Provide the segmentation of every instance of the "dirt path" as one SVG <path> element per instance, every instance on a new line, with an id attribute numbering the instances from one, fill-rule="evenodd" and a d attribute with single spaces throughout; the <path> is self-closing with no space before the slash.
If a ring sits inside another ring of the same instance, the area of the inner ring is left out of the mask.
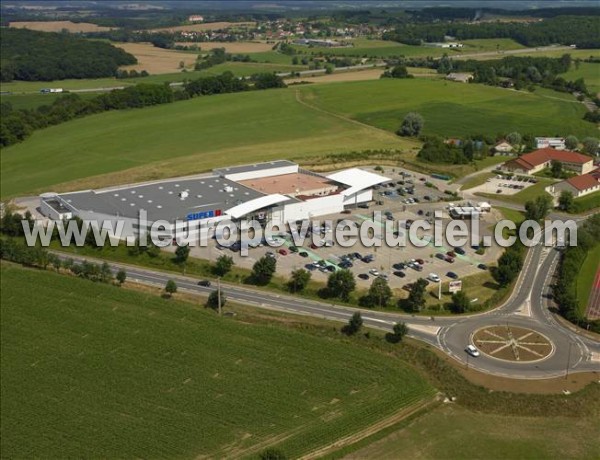
<path id="1" fill-rule="evenodd" d="M 425 410 L 437 404 L 436 400 L 432 400 L 422 401 L 400 411 L 388 417 L 383 419 L 368 427 L 351 435 L 345 437 L 331 444 L 322 447 L 300 458 L 300 460 L 310 460 L 323 457 L 336 451 L 342 448 L 356 443 L 384 429 L 394 425 L 414 414 L 422 410 Z"/>

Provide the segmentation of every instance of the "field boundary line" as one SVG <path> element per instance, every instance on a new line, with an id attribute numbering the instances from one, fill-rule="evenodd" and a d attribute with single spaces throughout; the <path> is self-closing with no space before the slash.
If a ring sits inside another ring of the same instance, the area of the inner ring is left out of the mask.
<path id="1" fill-rule="evenodd" d="M 354 119 L 348 117 L 338 113 L 332 112 L 309 103 L 303 99 L 301 95 L 299 90 L 295 90 L 295 97 L 297 102 L 313 110 L 335 117 L 344 121 L 349 122 L 356 125 L 366 129 L 380 133 L 383 133 L 389 137 L 393 137 L 394 140 L 398 140 L 396 135 L 386 130 L 370 125 L 364 123 Z"/>
<path id="2" fill-rule="evenodd" d="M 321 458 L 338 450 L 356 443 L 398 423 L 416 413 L 427 408 L 437 403 L 436 397 L 428 400 L 422 400 L 410 406 L 406 407 L 395 413 L 353 434 L 344 437 L 338 440 L 333 443 L 320 448 L 300 457 L 299 460 L 309 460 Z"/>

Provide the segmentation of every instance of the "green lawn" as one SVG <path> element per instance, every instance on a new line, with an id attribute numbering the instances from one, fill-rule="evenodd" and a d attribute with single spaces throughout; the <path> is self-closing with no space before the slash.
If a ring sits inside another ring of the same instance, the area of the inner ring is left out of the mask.
<path id="1" fill-rule="evenodd" d="M 564 78 L 568 80 L 575 80 L 579 78 L 584 78 L 586 84 L 589 90 L 596 93 L 600 92 L 600 63 L 587 63 L 583 62 L 578 65 L 572 64 L 571 68 L 568 72 L 561 75 Z"/>
<path id="2" fill-rule="evenodd" d="M 587 195 L 583 197 L 577 198 L 574 200 L 574 204 L 573 213 L 583 213 L 591 210 L 596 208 L 600 208 L 600 190 Z"/>
<path id="3" fill-rule="evenodd" d="M 462 50 L 463 53 L 494 51 L 498 50 L 500 51 L 526 48 L 512 39 L 500 39 L 479 39 L 463 40 L 459 41 L 465 46 Z"/>
<path id="4" fill-rule="evenodd" d="M 312 54 L 317 55 L 342 56 L 358 57 L 381 58 L 396 56 L 416 57 L 421 56 L 441 57 L 445 53 L 450 55 L 459 53 L 457 51 L 432 47 L 405 45 L 397 42 L 380 40 L 358 39 L 354 41 L 355 46 L 351 47 L 340 47 L 336 48 L 320 47 L 310 47 L 299 45 L 291 45 L 298 51 L 300 57 L 304 54 L 308 55 Z"/>
<path id="5" fill-rule="evenodd" d="M 505 416 L 472 412 L 453 405 L 446 405 L 438 407 L 384 438 L 351 454 L 347 458 L 352 459 L 375 458 L 384 460 L 398 458 L 400 454 L 402 458 L 437 459 L 535 459 L 548 458 L 595 459 L 600 458 L 600 445 L 597 441 L 600 435 L 600 420 L 588 418 L 554 417 L 527 417 Z"/>
<path id="6" fill-rule="evenodd" d="M 29 94 L 23 94 L 1 95 L 1 102 L 8 102 L 12 105 L 13 109 L 34 109 L 43 105 L 49 105 L 65 94 L 41 94 L 31 93 Z M 85 99 L 97 96 L 97 93 L 80 93 L 79 96 Z"/>
<path id="7" fill-rule="evenodd" d="M 418 111 L 425 119 L 424 133 L 448 136 L 458 136 L 479 133 L 494 135 L 500 132 L 518 131 L 522 133 L 533 133 L 537 135 L 574 134 L 581 138 L 597 135 L 597 129 L 591 124 L 582 120 L 586 109 L 580 104 L 547 98 L 532 93 L 518 92 L 476 84 L 466 84 L 430 79 L 417 78 L 402 80 L 387 79 L 331 85 L 306 86 L 301 89 L 307 100 L 327 110 L 337 112 L 371 125 L 395 132 L 407 112 Z"/>
<path id="8" fill-rule="evenodd" d="M 488 172 L 486 173 L 482 173 L 474 176 L 470 178 L 461 185 L 461 190 L 468 190 L 483 184 L 490 178 L 494 177 L 496 174 Z"/>
<path id="9" fill-rule="evenodd" d="M 278 90 L 258 91 L 202 97 L 155 107 L 109 112 L 75 120 L 35 132 L 31 137 L 22 143 L 3 149 L 0 161 L 3 197 L 52 189 L 59 184 L 109 173 L 117 174 L 72 185 L 78 187 L 115 184 L 146 178 L 166 177 L 210 170 L 214 167 L 280 158 L 298 158 L 307 155 L 382 148 L 401 148 L 407 145 L 406 141 L 386 132 L 358 126 L 350 122 L 297 103 L 294 88 Z"/>
<path id="10" fill-rule="evenodd" d="M 510 220 L 516 223 L 517 224 L 523 221 L 525 217 L 524 213 L 520 211 L 511 208 L 501 207 L 496 207 L 496 209 L 500 211 L 505 219 Z"/>
<path id="11" fill-rule="evenodd" d="M 248 457 L 274 445 L 292 459 L 353 433 L 433 394 L 432 388 L 410 367 L 389 354 L 362 346 L 356 342 L 319 335 L 279 326 L 226 319 L 195 305 L 52 273 L 3 264 L 1 268 L 1 310 L 2 372 L 1 453 L 3 458 L 60 458 L 77 457 L 128 458 L 199 458 Z"/>
<path id="12" fill-rule="evenodd" d="M 585 312 L 588 304 L 588 300 L 594 283 L 595 278 L 600 262 L 600 244 L 589 251 L 579 273 L 577 280 L 577 293 L 580 315 L 585 318 Z"/>

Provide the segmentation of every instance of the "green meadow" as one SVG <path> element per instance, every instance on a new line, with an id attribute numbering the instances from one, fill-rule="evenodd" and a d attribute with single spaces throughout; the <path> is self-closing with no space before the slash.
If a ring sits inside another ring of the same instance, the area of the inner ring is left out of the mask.
<path id="1" fill-rule="evenodd" d="M 561 76 L 568 80 L 575 80 L 579 78 L 584 78 L 586 84 L 588 89 L 593 92 L 600 93 L 600 63 L 588 63 L 582 62 L 578 66 L 572 63 L 571 69 L 566 73 Z"/>
<path id="2" fill-rule="evenodd" d="M 314 109 L 297 102 L 294 89 L 284 89 L 210 96 L 153 107 L 102 113 L 37 131 L 26 141 L 4 149 L 0 160 L 3 197 L 52 189 L 55 185 L 110 173 L 120 173 L 104 177 L 104 181 L 93 180 L 93 185 L 129 182 L 135 179 L 166 177 L 204 171 L 219 166 L 252 162 L 277 158 L 298 158 L 302 156 L 379 148 L 399 148 L 417 145 L 386 132 L 357 125 L 351 122 Z M 91 186 L 86 182 L 76 182 L 73 187 Z"/>
<path id="3" fill-rule="evenodd" d="M 356 341 L 311 333 L 284 326 L 222 318 L 200 306 L 53 273 L 22 268 L 11 264 L 1 264 L 1 369 L 2 373 L 1 454 L 3 458 L 58 458 L 81 457 L 110 458 L 195 458 L 254 457 L 266 447 L 276 447 L 293 459 L 340 439 L 432 396 L 434 390 L 411 368 L 394 356 L 362 346 Z"/>
<path id="4" fill-rule="evenodd" d="M 409 112 L 419 112 L 425 119 L 424 133 L 446 136 L 457 136 L 480 133 L 494 135 L 498 133 L 516 131 L 538 135 L 572 134 L 581 137 L 597 135 L 597 129 L 592 124 L 582 120 L 585 110 L 581 103 L 559 100 L 534 93 L 520 92 L 476 84 L 466 84 L 430 79 L 417 79 L 397 80 L 387 79 L 339 84 L 306 86 L 302 88 L 305 99 L 326 110 L 337 112 L 367 124 L 391 131 L 397 130 L 403 118 Z"/>

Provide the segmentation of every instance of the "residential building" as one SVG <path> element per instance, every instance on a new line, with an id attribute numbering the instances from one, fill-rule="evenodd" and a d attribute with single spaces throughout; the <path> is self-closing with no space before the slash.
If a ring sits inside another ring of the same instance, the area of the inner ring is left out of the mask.
<path id="1" fill-rule="evenodd" d="M 558 161 L 562 163 L 563 167 L 568 170 L 573 171 L 580 175 L 591 172 L 594 168 L 592 158 L 576 152 L 561 150 L 556 150 L 552 148 L 544 148 L 523 155 L 515 159 L 510 160 L 504 163 L 499 169 L 509 172 L 520 174 L 531 175 L 551 166 L 552 161 Z"/>
<path id="2" fill-rule="evenodd" d="M 552 185 L 546 188 L 547 192 L 556 197 L 560 196 L 563 191 L 570 191 L 576 199 L 594 192 L 600 191 L 600 174 L 596 176 L 590 173 L 578 176 L 572 177 L 564 181 Z"/>

